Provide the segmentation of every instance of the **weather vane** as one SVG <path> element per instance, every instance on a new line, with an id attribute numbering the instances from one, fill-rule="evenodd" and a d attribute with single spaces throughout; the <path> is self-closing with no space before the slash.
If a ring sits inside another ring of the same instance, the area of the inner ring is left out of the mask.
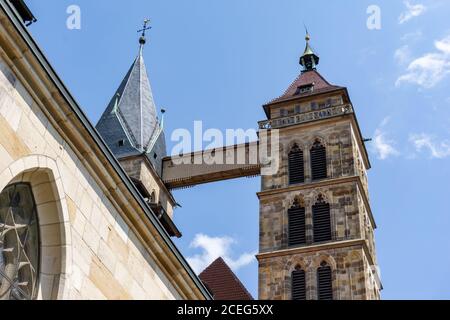
<path id="1" fill-rule="evenodd" d="M 140 44 L 143 45 L 146 43 L 145 33 L 146 31 L 151 29 L 152 27 L 147 25 L 150 23 L 150 19 L 146 19 L 145 18 L 143 27 L 142 29 L 137 31 L 138 32 L 142 32 L 141 36 L 139 40 Z"/>

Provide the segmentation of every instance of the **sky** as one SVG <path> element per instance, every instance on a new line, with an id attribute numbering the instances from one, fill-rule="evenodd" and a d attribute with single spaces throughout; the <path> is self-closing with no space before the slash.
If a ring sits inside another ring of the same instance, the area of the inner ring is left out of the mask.
<path id="1" fill-rule="evenodd" d="M 151 18 L 151 27 L 144 55 L 157 107 L 167 109 L 165 117 L 166 136 L 179 127 L 193 131 L 193 121 L 202 120 L 204 128 L 231 129 L 256 129 L 257 121 L 265 119 L 261 105 L 280 95 L 300 72 L 298 59 L 304 48 L 304 24 L 309 28 L 312 45 L 321 58 L 318 70 L 329 82 L 348 88 L 364 136 L 373 139 L 368 145 L 372 168 L 369 172 L 370 201 L 378 227 L 375 234 L 377 254 L 383 286 L 382 299 L 450 299 L 450 210 L 448 206 L 450 170 L 450 2 L 445 0 L 342 0 L 338 1 L 262 0 L 196 0 L 184 1 L 112 0 L 28 1 L 29 6 L 39 21 L 28 28 L 56 70 L 92 122 L 96 123 L 138 52 L 138 32 L 144 18 Z M 182 207 L 175 210 L 175 221 L 184 236 L 174 241 L 197 272 L 219 255 L 223 256 L 252 294 L 257 298 L 257 262 L 254 256 L 258 249 L 258 204 L 259 178 L 242 178 L 175 191 L 174 195 Z M 79 30 L 66 27 L 72 4 L 79 7 L 81 15 Z M 169 152 L 174 143 L 168 139 Z"/>

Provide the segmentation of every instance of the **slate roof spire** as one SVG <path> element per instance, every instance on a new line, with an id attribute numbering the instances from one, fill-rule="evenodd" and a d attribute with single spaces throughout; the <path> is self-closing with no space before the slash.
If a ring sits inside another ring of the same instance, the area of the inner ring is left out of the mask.
<path id="1" fill-rule="evenodd" d="M 143 33 L 139 39 L 139 52 L 99 121 L 96 127 L 117 158 L 122 158 L 128 156 L 143 154 L 147 156 L 152 163 L 159 174 L 161 173 L 161 160 L 166 154 L 166 148 L 164 134 L 162 127 L 158 119 L 154 100 L 143 56 L 143 50 L 146 42 L 145 31 L 152 28 L 148 26 L 149 20 L 145 20 L 143 29 L 138 31 Z"/>

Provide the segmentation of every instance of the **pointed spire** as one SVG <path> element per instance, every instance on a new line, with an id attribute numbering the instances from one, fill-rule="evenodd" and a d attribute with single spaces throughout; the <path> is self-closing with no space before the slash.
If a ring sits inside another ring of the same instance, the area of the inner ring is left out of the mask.
<path id="1" fill-rule="evenodd" d="M 146 42 L 145 32 L 151 28 L 148 26 L 149 20 L 145 19 L 143 29 L 138 31 L 142 33 L 139 39 L 139 52 L 112 99 L 97 125 L 98 130 L 118 158 L 133 155 L 139 155 L 146 154 L 154 165 L 159 175 L 161 171 L 161 160 L 166 154 L 166 150 L 164 134 L 162 127 L 157 118 L 156 108 L 143 56 L 143 47 Z"/>
<path id="2" fill-rule="evenodd" d="M 311 38 L 309 33 L 305 26 L 306 31 L 306 35 L 305 38 L 306 42 L 306 46 L 303 54 L 300 58 L 300 59 L 299 63 L 304 67 L 303 72 L 311 71 L 312 70 L 316 70 L 316 66 L 317 66 L 319 62 L 319 58 L 314 52 L 309 43 Z"/>

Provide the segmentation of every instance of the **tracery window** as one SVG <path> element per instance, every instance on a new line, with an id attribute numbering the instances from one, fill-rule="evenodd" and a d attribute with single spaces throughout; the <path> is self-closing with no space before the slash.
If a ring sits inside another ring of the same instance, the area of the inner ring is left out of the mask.
<path id="1" fill-rule="evenodd" d="M 31 188 L 29 184 L 21 183 L 11 185 L 5 188 L 0 195 L 0 300 L 30 300 L 36 298 L 38 289 L 39 259 L 39 234 L 37 216 L 35 204 Z"/>

